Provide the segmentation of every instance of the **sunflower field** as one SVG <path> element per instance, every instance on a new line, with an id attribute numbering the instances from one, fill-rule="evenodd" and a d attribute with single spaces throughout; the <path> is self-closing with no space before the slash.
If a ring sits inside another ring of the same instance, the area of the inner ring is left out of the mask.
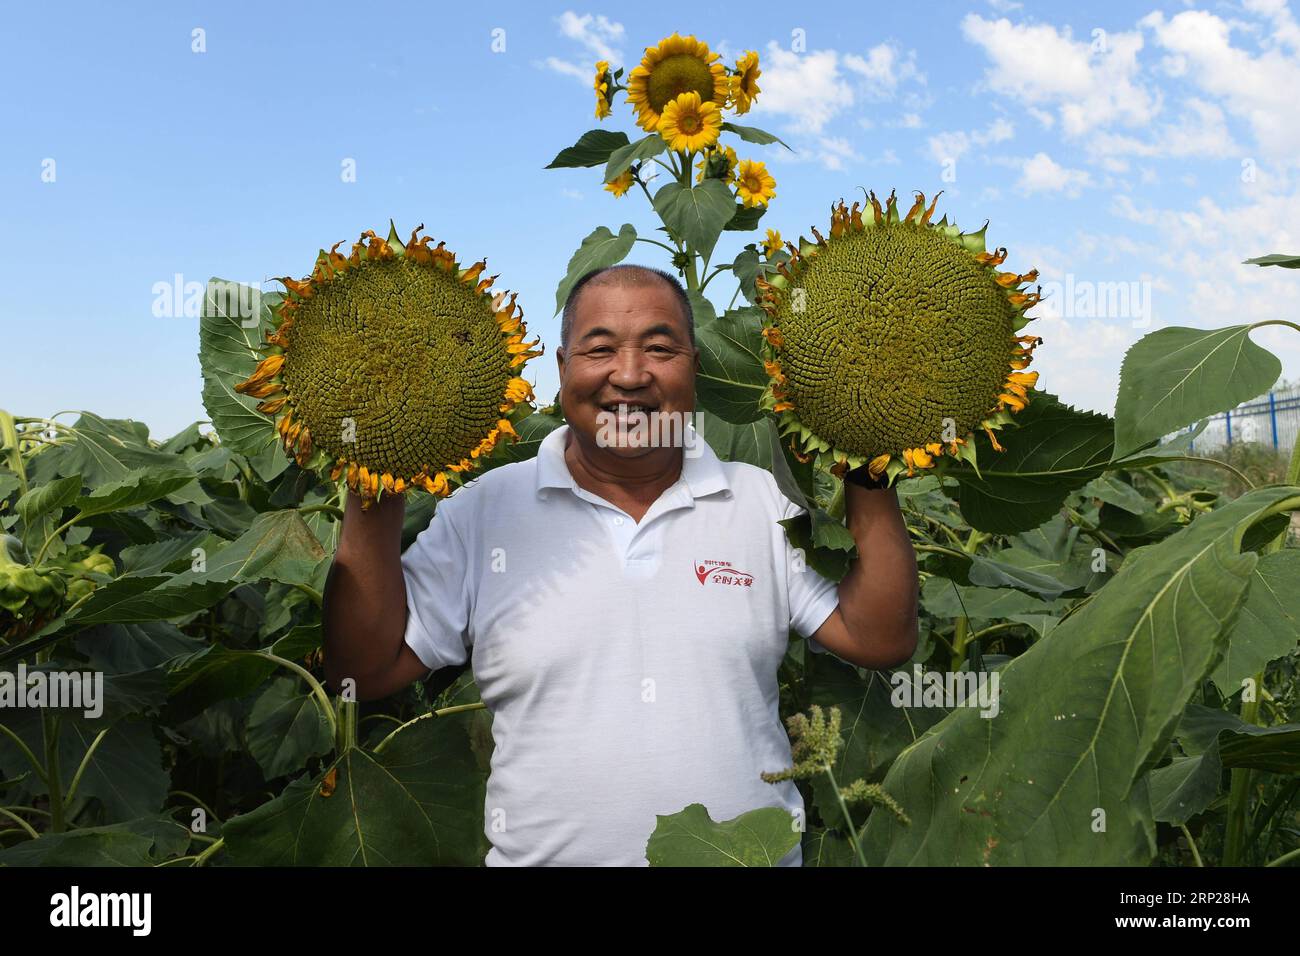
<path id="1" fill-rule="evenodd" d="M 891 673 L 863 670 L 792 638 L 778 679 L 795 762 L 764 777 L 797 780 L 809 812 L 803 822 L 772 806 L 720 821 L 701 803 L 680 808 L 645 835 L 650 865 L 768 865 L 802 842 L 804 865 L 1282 865 L 1300 860 L 1300 558 L 1293 516 L 1300 507 L 1300 445 L 1282 483 L 1270 484 L 1190 449 L 1198 423 L 1270 389 L 1282 367 L 1249 333 L 1279 319 L 1220 329 L 1158 328 L 1125 355 L 1114 418 L 1061 403 L 1029 366 L 1044 341 L 1032 331 L 1036 273 L 1003 272 L 996 223 L 965 232 L 938 211 L 941 196 L 826 198 L 830 214 L 793 240 L 776 228 L 778 184 L 759 155 L 787 147 L 771 132 L 733 122 L 763 95 L 758 53 L 725 64 L 701 39 L 674 34 L 649 49 L 630 73 L 595 64 L 595 127 L 553 157 L 557 177 L 599 173 L 612 206 L 645 200 L 662 224 L 652 235 L 601 224 L 582 240 L 556 290 L 556 312 L 586 272 L 624 261 L 639 242 L 683 278 L 697 322 L 699 429 L 720 457 L 766 468 L 806 514 L 782 523 L 813 569 L 839 581 L 856 555 L 844 518 L 843 474 L 860 467 L 895 488 L 921 570 L 920 640 L 913 661 Z M 208 420 L 164 439 L 136 421 L 0 411 L 0 619 L 0 709 L 0 865 L 480 865 L 488 849 L 483 816 L 493 728 L 468 666 L 443 670 L 382 701 L 360 702 L 325 685 L 320 606 L 348 495 L 405 494 L 404 548 L 427 524 L 440 500 L 483 471 L 528 459 L 563 420 L 556 400 L 541 406 L 525 374 L 540 345 L 485 269 L 392 224 L 384 237 L 367 230 L 349 253 L 321 249 L 310 275 L 272 293 L 211 279 L 197 339 Z M 933 675 L 997 675 L 996 715 L 930 698 Z M 37 692 L 72 674 L 103 677 L 95 711 L 43 705 Z M 733 261 L 713 260 L 724 232 L 754 234 Z M 1300 257 L 1277 254 L 1250 260 L 1265 268 L 1300 268 Z M 428 347 L 400 354 L 385 343 L 414 338 Z M 781 220 L 795 236 L 811 212 Z M 612 128 L 624 106 L 633 135 Z"/>

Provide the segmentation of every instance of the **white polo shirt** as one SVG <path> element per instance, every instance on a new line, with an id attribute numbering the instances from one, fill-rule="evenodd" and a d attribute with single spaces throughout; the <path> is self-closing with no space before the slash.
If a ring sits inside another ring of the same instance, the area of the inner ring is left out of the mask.
<path id="1" fill-rule="evenodd" d="M 637 523 L 619 508 L 576 485 L 563 457 L 568 424 L 545 437 L 534 460 L 498 466 L 474 479 L 439 504 L 434 517 L 402 556 L 409 614 L 404 640 L 430 670 L 466 662 L 471 646 L 473 675 L 493 722 L 494 748 L 485 804 L 485 831 L 492 845 L 486 865 L 646 865 L 646 843 L 661 816 L 701 802 L 716 822 L 768 805 L 802 815 L 803 801 L 793 782 L 765 783 L 759 774 L 791 766 L 791 748 L 778 712 L 778 671 L 793 627 L 817 651 L 825 650 L 810 637 L 838 606 L 837 584 L 801 564 L 777 521 L 802 513 L 764 468 L 720 460 L 702 439 L 684 456 L 682 474 Z M 802 865 L 798 844 L 779 863 Z"/>

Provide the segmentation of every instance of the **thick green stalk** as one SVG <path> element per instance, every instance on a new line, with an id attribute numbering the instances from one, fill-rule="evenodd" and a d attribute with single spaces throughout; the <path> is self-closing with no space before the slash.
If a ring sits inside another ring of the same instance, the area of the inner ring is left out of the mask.
<path id="1" fill-rule="evenodd" d="M 959 671 L 966 656 L 966 648 L 970 640 L 969 633 L 970 625 L 969 618 L 963 614 L 957 621 L 953 642 L 953 654 L 951 660 L 951 667 L 953 671 Z M 976 529 L 972 529 L 963 550 L 967 555 L 973 555 L 983 541 L 987 540 L 987 536 Z"/>
<path id="2" fill-rule="evenodd" d="M 25 471 L 20 451 L 18 436 L 13 416 L 0 408 L 0 450 L 4 452 L 5 462 L 10 470 L 14 472 L 19 481 L 19 496 L 25 494 L 28 489 Z"/>
<path id="3" fill-rule="evenodd" d="M 1232 768 L 1228 812 L 1225 827 L 1223 866 L 1240 866 L 1244 855 L 1246 826 L 1250 808 L 1250 794 L 1252 771 L 1248 768 Z M 1240 716 L 1243 721 L 1250 724 L 1257 724 L 1259 707 L 1259 692 L 1263 685 L 1263 671 L 1254 675 L 1255 694 L 1254 699 L 1242 703 Z"/>

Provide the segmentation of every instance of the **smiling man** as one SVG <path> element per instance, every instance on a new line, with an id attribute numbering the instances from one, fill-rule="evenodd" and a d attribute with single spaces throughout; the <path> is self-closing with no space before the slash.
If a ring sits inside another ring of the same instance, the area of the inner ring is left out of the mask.
<path id="1" fill-rule="evenodd" d="M 791 765 L 789 740 L 779 718 L 778 670 L 793 631 L 809 639 L 810 649 L 879 670 L 906 663 L 917 645 L 917 568 L 894 490 L 873 488 L 863 469 L 848 475 L 845 513 L 860 556 L 838 586 L 806 566 L 777 521 L 801 514 L 765 469 L 723 460 L 689 431 L 686 445 L 604 441 L 612 421 L 622 433 L 640 414 L 687 418 L 694 411 L 699 355 L 689 301 L 677 280 L 660 270 L 626 265 L 591 272 L 576 284 L 564 309 L 558 362 L 565 424 L 546 435 L 534 460 L 495 467 L 439 503 L 435 516 L 404 555 L 399 552 L 404 499 L 393 494 L 365 513 L 351 496 L 325 596 L 325 662 L 331 686 L 353 677 L 362 698 L 382 697 L 437 669 L 471 661 L 474 678 L 493 719 L 494 748 L 485 806 L 489 865 L 646 865 L 646 843 L 660 816 L 701 802 L 718 822 L 762 806 L 781 806 L 802 820 L 803 802 L 793 781 L 767 784 L 759 775 Z M 798 845 L 780 863 L 800 865 Z"/>

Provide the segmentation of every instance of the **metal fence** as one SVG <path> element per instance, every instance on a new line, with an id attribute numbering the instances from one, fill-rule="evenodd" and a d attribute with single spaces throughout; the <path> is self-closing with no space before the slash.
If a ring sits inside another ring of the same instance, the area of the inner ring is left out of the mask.
<path id="1" fill-rule="evenodd" d="M 1194 439 L 1192 445 L 1195 450 L 1203 452 L 1216 450 L 1239 443 L 1256 443 L 1287 451 L 1293 448 L 1300 428 L 1300 386 L 1293 386 L 1285 389 L 1271 392 L 1210 419 L 1205 430 Z"/>

